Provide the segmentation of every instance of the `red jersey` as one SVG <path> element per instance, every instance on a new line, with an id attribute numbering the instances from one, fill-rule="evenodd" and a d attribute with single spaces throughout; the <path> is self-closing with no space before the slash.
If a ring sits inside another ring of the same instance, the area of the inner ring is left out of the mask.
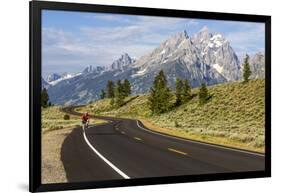
<path id="1" fill-rule="evenodd" d="M 84 115 L 81 117 L 82 121 L 88 121 L 90 117 L 89 115 L 82 114 Z"/>

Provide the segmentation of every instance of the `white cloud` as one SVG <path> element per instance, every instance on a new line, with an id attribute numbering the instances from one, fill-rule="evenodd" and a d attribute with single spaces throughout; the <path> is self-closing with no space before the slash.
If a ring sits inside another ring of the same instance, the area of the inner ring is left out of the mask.
<path id="1" fill-rule="evenodd" d="M 80 27 L 73 31 L 67 31 L 66 29 L 50 28 L 43 28 L 43 70 L 45 73 L 54 72 L 76 72 L 83 69 L 87 65 L 109 65 L 123 53 L 126 52 L 133 57 L 138 58 L 151 51 L 170 36 L 183 30 L 195 29 L 201 26 L 199 20 L 191 19 L 160 17 L 151 17 L 135 16 L 133 20 L 128 17 L 124 17 L 117 15 L 112 15 L 98 14 L 92 17 L 88 15 L 86 17 L 90 19 L 97 19 L 106 22 L 119 22 L 119 25 L 86 26 Z M 223 24 L 235 30 L 225 33 L 226 37 L 239 56 L 250 50 L 253 52 L 258 51 L 263 51 L 264 46 L 260 45 L 261 39 L 264 39 L 264 28 L 261 24 L 253 25 L 253 23 L 227 22 Z M 219 21 L 221 24 L 224 21 Z"/>
<path id="2" fill-rule="evenodd" d="M 169 36 L 175 33 L 180 29 L 184 29 L 191 20 L 173 18 L 153 17 L 138 17 L 135 21 L 127 24 L 123 26 L 111 27 L 81 27 L 78 32 L 68 32 L 61 29 L 47 28 L 43 28 L 43 68 L 47 71 L 52 66 L 57 66 L 60 71 L 66 71 L 69 69 L 77 69 L 78 65 L 81 69 L 86 65 L 109 65 L 123 53 L 126 52 L 133 57 L 138 58 L 152 50 Z M 108 20 L 114 20 L 115 18 L 102 16 L 102 18 Z"/>
<path id="3" fill-rule="evenodd" d="M 263 52 L 265 47 L 265 28 L 264 24 L 243 23 L 242 23 L 238 25 L 235 32 L 230 32 L 226 34 L 226 39 L 228 39 L 232 46 L 235 50 L 238 55 L 240 56 L 246 53 L 252 54 L 261 51 Z"/>

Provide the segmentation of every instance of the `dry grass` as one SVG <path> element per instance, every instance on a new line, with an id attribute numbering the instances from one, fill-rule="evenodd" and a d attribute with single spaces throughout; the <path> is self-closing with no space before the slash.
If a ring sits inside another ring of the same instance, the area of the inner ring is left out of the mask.
<path id="1" fill-rule="evenodd" d="M 187 139 L 214 144 L 222 145 L 226 146 L 231 147 L 242 149 L 259 152 L 264 153 L 264 147 L 258 148 L 249 147 L 247 144 L 234 140 L 228 139 L 223 136 L 221 138 L 218 134 L 218 136 L 206 135 L 202 135 L 195 133 L 190 133 L 183 130 L 180 130 L 176 128 L 167 128 L 161 127 L 152 123 L 149 121 L 144 119 L 140 119 L 140 120 L 146 127 L 151 129 L 151 130 L 165 134 Z"/>
<path id="2" fill-rule="evenodd" d="M 112 109 L 109 104 L 110 100 L 101 100 L 80 109 L 82 111 L 86 108 L 90 112 L 97 114 L 125 117 L 138 119 L 142 119 L 147 125 L 149 122 L 152 129 L 157 127 L 157 131 L 186 138 L 192 139 L 239 148 L 260 152 L 264 152 L 265 113 L 264 110 L 264 80 L 259 79 L 252 80 L 248 83 L 244 84 L 240 82 L 233 83 L 229 83 L 208 87 L 211 98 L 206 104 L 200 105 L 196 96 L 189 102 L 160 115 L 152 115 L 147 101 L 148 95 L 142 95 L 118 109 Z M 198 88 L 191 91 L 196 95 Z"/>
<path id="3" fill-rule="evenodd" d="M 54 130 L 54 131 L 43 134 L 42 139 L 42 182 L 43 184 L 54 183 L 62 183 L 67 182 L 65 171 L 63 165 L 61 161 L 61 147 L 65 138 L 73 129 L 74 128 L 64 128 L 66 129 Z"/>
<path id="4" fill-rule="evenodd" d="M 45 133 L 54 130 L 62 129 L 68 127 L 76 127 L 80 125 L 81 123 L 80 117 L 71 115 L 69 120 L 64 120 L 64 117 L 65 113 L 61 112 L 60 107 L 56 106 L 51 107 L 47 108 L 42 108 L 42 133 Z"/>
<path id="5" fill-rule="evenodd" d="M 51 107 L 42 109 L 42 151 L 42 161 L 41 165 L 42 173 L 42 180 L 41 178 L 43 184 L 54 183 L 62 183 L 67 182 L 65 171 L 61 159 L 61 148 L 64 140 L 71 131 L 75 128 L 80 126 L 80 117 L 71 115 L 69 120 L 64 120 L 65 113 L 61 112 L 59 107 Z M 97 120 L 96 118 L 94 124 L 98 124 L 106 122 L 103 120 Z"/>

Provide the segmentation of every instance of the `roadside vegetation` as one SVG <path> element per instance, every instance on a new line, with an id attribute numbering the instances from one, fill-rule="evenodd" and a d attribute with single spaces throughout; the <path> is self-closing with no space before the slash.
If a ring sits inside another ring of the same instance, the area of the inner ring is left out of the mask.
<path id="1" fill-rule="evenodd" d="M 61 160 L 61 147 L 65 139 L 68 135 L 75 128 L 80 127 L 81 123 L 80 117 L 67 114 L 61 111 L 60 107 L 51 105 L 51 106 L 47 105 L 46 107 L 41 107 L 42 117 L 42 124 L 41 129 L 42 133 L 41 137 L 42 149 L 42 158 L 41 162 L 42 176 L 42 180 L 41 178 L 43 184 L 50 183 L 66 183 L 67 181 L 66 175 L 63 164 Z M 95 119 L 91 124 L 96 124 L 106 122 L 104 121 Z"/>
<path id="2" fill-rule="evenodd" d="M 79 127 L 81 124 L 80 117 L 67 114 L 61 112 L 60 107 L 56 106 L 52 106 L 47 108 L 42 108 L 42 130 L 42 134 L 43 134 L 50 131 L 66 128 L 73 127 Z"/>
<path id="3" fill-rule="evenodd" d="M 75 110 L 83 112 L 87 111 L 94 114 L 140 119 L 148 128 L 168 134 L 190 139 L 234 147 L 244 149 L 260 152 L 264 152 L 264 130 L 264 87 L 265 83 L 263 79 L 258 79 L 252 80 L 248 79 L 251 73 L 247 67 L 244 70 L 244 80 L 241 82 L 228 83 L 207 87 L 204 81 L 199 88 L 191 89 L 187 80 L 177 79 L 175 91 L 168 88 L 165 76 L 162 70 L 156 77 L 149 94 L 133 96 L 127 96 L 122 98 L 122 104 L 117 106 L 111 102 L 117 99 L 107 97 L 95 102 L 89 104 Z M 248 63 L 245 59 L 245 67 Z"/>
<path id="4" fill-rule="evenodd" d="M 66 114 L 60 111 L 60 107 L 54 106 L 50 106 L 41 108 L 42 116 L 42 122 L 41 129 L 42 133 L 41 137 L 42 141 L 41 140 L 42 146 L 42 162 L 41 166 L 42 172 L 42 183 L 62 183 L 67 182 L 67 180 L 64 168 L 60 158 L 61 154 L 61 147 L 66 136 L 71 132 L 73 128 L 78 127 L 80 123 L 80 119 L 78 116 L 74 116 Z"/>

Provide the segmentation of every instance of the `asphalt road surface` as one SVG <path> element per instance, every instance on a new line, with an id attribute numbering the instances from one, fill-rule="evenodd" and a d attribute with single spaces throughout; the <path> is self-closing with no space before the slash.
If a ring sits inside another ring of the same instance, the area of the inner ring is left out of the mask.
<path id="1" fill-rule="evenodd" d="M 118 179 L 141 178 L 167 176 L 173 176 L 197 174 L 219 173 L 245 171 L 261 171 L 265 169 L 265 158 L 263 154 L 254 153 L 220 146 L 197 142 L 190 140 L 186 140 L 154 132 L 148 129 L 140 122 L 136 120 L 115 118 L 96 116 L 96 118 L 100 118 L 110 121 L 107 123 L 89 127 L 85 132 L 80 128 L 75 128 L 66 138 L 62 146 L 61 157 L 66 173 L 69 182 L 94 181 Z M 74 111 L 73 106 L 63 109 L 66 113 L 81 115 Z"/>

